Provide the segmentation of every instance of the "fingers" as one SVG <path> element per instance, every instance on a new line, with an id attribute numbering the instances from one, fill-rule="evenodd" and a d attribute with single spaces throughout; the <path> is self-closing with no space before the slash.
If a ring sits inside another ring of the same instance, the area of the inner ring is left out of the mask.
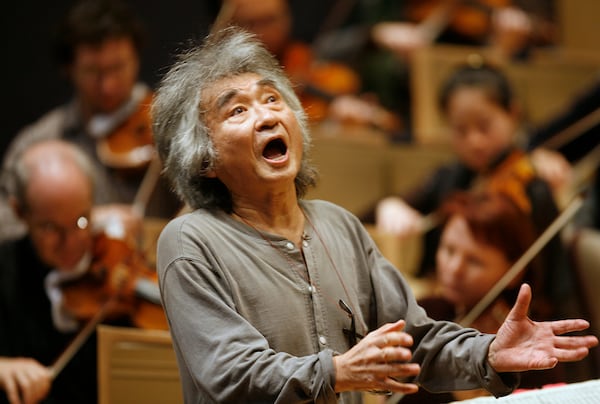
<path id="1" fill-rule="evenodd" d="M 586 357 L 589 353 L 589 349 L 585 347 L 581 347 L 576 349 L 556 350 L 556 357 L 557 361 L 564 362 L 571 362 L 578 361 Z"/>
<path id="2" fill-rule="evenodd" d="M 417 391 L 417 386 L 410 383 L 404 383 L 398 379 L 418 376 L 420 369 L 420 365 L 411 362 L 412 358 L 412 353 L 409 347 L 413 345 L 413 337 L 403 331 L 405 324 L 405 320 L 400 320 L 394 323 L 385 324 L 376 330 L 370 333 L 348 351 L 343 354 L 334 356 L 334 364 L 336 371 L 336 391 L 357 390 L 369 390 L 394 391 L 408 393 Z"/>
<path id="3" fill-rule="evenodd" d="M 591 348 L 598 345 L 598 341 L 597 337 L 593 336 L 575 336 L 571 337 L 559 337 L 555 338 L 554 347 L 561 349 L 576 349 L 582 347 Z"/>
<path id="4" fill-rule="evenodd" d="M 577 331 L 581 331 L 589 328 L 589 324 L 586 320 L 580 319 L 573 319 L 571 320 L 560 320 L 551 322 L 552 330 L 555 335 L 560 335 L 571 332 Z"/>
<path id="5" fill-rule="evenodd" d="M 531 288 L 528 284 L 524 283 L 521 286 L 515 303 L 508 316 L 508 319 L 513 320 L 518 320 L 527 317 L 532 296 Z"/>
<path id="6" fill-rule="evenodd" d="M 19 393 L 16 382 L 11 378 L 8 378 L 4 383 L 4 387 L 6 394 L 8 400 L 10 404 L 21 404 L 20 396 Z"/>
<path id="7" fill-rule="evenodd" d="M 8 399 L 11 404 L 20 403 L 26 404 L 37 403 L 46 397 L 51 385 L 51 379 L 49 370 L 32 359 L 24 358 L 11 359 L 9 372 L 3 378 L 3 383 Z"/>
<path id="8" fill-rule="evenodd" d="M 398 381 L 391 377 L 385 378 L 385 388 L 388 390 L 401 393 L 408 394 L 415 394 L 418 390 L 418 386 L 413 383 L 405 383 Z"/>
<path id="9" fill-rule="evenodd" d="M 385 324 L 376 330 L 375 333 L 379 332 L 382 333 L 386 333 L 392 331 L 398 331 L 403 330 L 406 325 L 406 324 L 405 320 L 399 320 L 394 323 L 391 323 Z"/>
<path id="10" fill-rule="evenodd" d="M 410 350 L 406 348 L 397 346 L 393 347 L 392 346 L 388 346 L 381 349 L 379 349 L 376 355 L 375 361 L 381 363 L 385 364 L 396 363 L 402 363 L 410 361 L 412 358 L 412 354 Z"/>
<path id="11" fill-rule="evenodd" d="M 369 390 L 389 391 L 398 392 L 409 394 L 414 393 L 418 391 L 418 387 L 416 384 L 403 382 L 403 379 L 410 378 L 417 376 L 420 371 L 420 366 L 417 364 L 389 364 L 377 371 L 373 372 L 374 380 L 370 383 Z"/>

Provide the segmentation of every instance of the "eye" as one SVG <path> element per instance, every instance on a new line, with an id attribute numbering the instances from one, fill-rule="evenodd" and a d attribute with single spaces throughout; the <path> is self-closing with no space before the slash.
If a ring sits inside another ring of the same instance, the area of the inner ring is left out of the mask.
<path id="1" fill-rule="evenodd" d="M 230 113 L 230 116 L 233 116 L 238 115 L 244 112 L 246 110 L 241 106 L 237 106 L 233 108 Z"/>
<path id="2" fill-rule="evenodd" d="M 278 97 L 274 95 L 269 95 L 267 98 L 267 102 L 269 103 L 273 103 L 277 101 L 278 99 Z"/>
<path id="3" fill-rule="evenodd" d="M 473 267 L 475 267 L 481 269 L 485 268 L 484 262 L 479 258 L 474 256 L 470 256 L 468 260 L 469 265 Z"/>

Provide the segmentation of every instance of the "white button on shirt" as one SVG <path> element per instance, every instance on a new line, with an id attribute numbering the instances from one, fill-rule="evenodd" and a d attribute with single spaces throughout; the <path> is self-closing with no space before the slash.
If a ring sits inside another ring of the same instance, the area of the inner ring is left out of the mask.
<path id="1" fill-rule="evenodd" d="M 294 245 L 293 243 L 288 241 L 286 245 L 286 247 L 288 250 L 292 250 L 294 249 Z"/>
<path id="2" fill-rule="evenodd" d="M 319 336 L 319 341 L 322 345 L 326 345 L 327 343 L 327 339 L 323 336 Z"/>

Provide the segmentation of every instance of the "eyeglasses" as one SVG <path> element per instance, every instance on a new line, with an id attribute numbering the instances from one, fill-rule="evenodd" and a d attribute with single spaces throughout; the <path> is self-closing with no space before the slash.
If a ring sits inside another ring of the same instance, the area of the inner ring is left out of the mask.
<path id="1" fill-rule="evenodd" d="M 32 223 L 31 226 L 32 230 L 44 238 L 50 240 L 64 240 L 68 235 L 88 229 L 89 224 L 89 220 L 87 216 L 80 216 L 75 222 L 72 227 L 66 227 L 50 221 L 48 221 L 37 223 Z"/>
<path id="2" fill-rule="evenodd" d="M 341 299 L 338 302 L 340 307 L 350 318 L 351 322 L 350 329 L 343 329 L 344 334 L 348 337 L 350 346 L 355 346 L 358 341 L 359 337 L 361 339 L 365 337 L 356 332 L 356 328 L 355 319 L 352 311 L 350 307 Z"/>

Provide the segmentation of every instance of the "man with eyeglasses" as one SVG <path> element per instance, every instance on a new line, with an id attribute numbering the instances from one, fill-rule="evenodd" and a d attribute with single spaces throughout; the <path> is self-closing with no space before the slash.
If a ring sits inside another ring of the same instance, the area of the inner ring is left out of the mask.
<path id="1" fill-rule="evenodd" d="M 148 111 L 153 92 L 144 84 L 139 81 L 140 55 L 143 39 L 143 26 L 125 2 L 106 0 L 83 0 L 77 2 L 67 14 L 57 30 L 56 41 L 56 58 L 63 72 L 72 85 L 74 92 L 72 100 L 48 112 L 38 120 L 20 131 L 13 140 L 5 156 L 4 167 L 9 166 L 18 152 L 36 140 L 46 138 L 60 138 L 79 144 L 93 160 L 98 178 L 96 186 L 94 216 L 96 221 L 120 220 L 131 233 L 140 232 L 142 216 L 140 210 L 150 216 L 169 218 L 178 211 L 180 204 L 160 179 L 146 203 L 132 208 L 153 153 L 150 116 Z M 21 229 L 5 203 L 0 203 L 0 217 L 4 224 L 2 233 L 18 233 Z M 13 236 L 8 234 L 2 238 Z"/>
<path id="2" fill-rule="evenodd" d="M 32 145 L 16 157 L 15 163 L 7 173 L 10 203 L 27 228 L 27 236 L 3 242 L 0 247 L 0 403 L 35 403 L 46 397 L 48 403 L 68 402 L 91 403 L 96 401 L 96 354 L 94 339 L 87 342 L 59 375 L 53 380 L 49 367 L 73 338 L 79 327 L 61 310 L 56 286 L 61 280 L 83 273 L 89 266 L 93 240 L 90 216 L 93 204 L 93 166 L 85 154 L 71 143 L 59 140 L 43 140 Z"/>

